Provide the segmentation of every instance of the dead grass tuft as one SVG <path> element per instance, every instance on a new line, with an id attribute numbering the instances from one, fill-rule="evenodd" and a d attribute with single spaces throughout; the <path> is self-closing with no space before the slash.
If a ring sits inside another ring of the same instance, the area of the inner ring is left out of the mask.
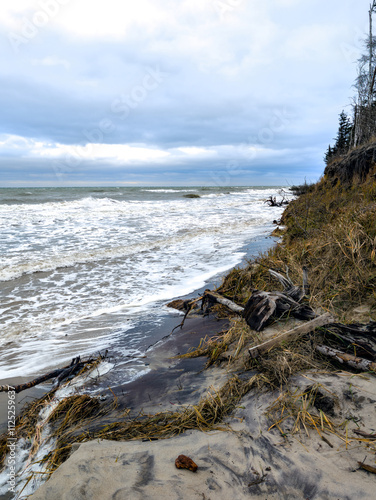
<path id="1" fill-rule="evenodd" d="M 332 369 L 330 364 L 326 361 L 323 361 L 317 354 L 315 350 L 314 345 L 319 342 L 320 334 L 311 334 L 301 339 L 289 342 L 285 342 L 275 347 L 261 357 L 249 361 L 250 367 L 258 369 L 263 375 L 264 384 L 270 388 L 277 388 L 287 384 L 292 376 L 305 370 L 326 369 Z"/>
<path id="2" fill-rule="evenodd" d="M 294 391 L 286 390 L 268 407 L 266 415 L 271 423 L 269 430 L 275 427 L 280 431 L 281 435 L 285 437 L 288 433 L 292 435 L 303 432 L 309 437 L 309 429 L 315 429 L 320 436 L 325 433 L 330 433 L 337 434 L 338 425 L 327 415 L 320 409 L 315 408 L 314 404 L 318 394 L 326 393 L 332 395 L 325 387 L 320 384 L 316 384 L 302 391 Z"/>
<path id="3" fill-rule="evenodd" d="M 208 360 L 206 364 L 206 368 L 218 362 L 222 362 L 223 360 L 222 355 L 230 349 L 232 353 L 228 359 L 228 360 L 233 361 L 237 359 L 244 348 L 250 343 L 253 336 L 251 331 L 244 319 L 237 317 L 232 319 L 231 320 L 231 327 L 227 330 L 209 338 L 201 339 L 199 346 L 185 354 L 177 356 L 179 358 L 193 358 L 203 356 L 207 356 Z"/>

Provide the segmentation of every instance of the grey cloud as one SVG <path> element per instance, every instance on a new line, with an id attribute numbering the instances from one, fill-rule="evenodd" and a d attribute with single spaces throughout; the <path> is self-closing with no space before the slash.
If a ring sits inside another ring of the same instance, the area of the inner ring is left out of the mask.
<path id="1" fill-rule="evenodd" d="M 321 0 L 306 7 L 295 1 L 293 6 L 273 1 L 273 7 L 252 2 L 244 3 L 241 11 L 234 11 L 228 19 L 221 20 L 214 10 L 199 29 L 200 37 L 195 46 L 188 42 L 194 40 L 198 18 L 176 8 L 176 25 L 156 26 L 151 35 L 133 25 L 124 40 L 93 39 L 65 34 L 49 25 L 15 55 L 9 43 L 2 44 L 0 54 L 4 62 L 0 75 L 0 105 L 1 109 L 0 132 L 68 146 L 97 142 L 108 144 L 142 144 L 167 150 L 179 147 L 219 147 L 222 155 L 215 160 L 179 158 L 173 165 L 167 161 L 151 167 L 139 162 L 132 167 L 101 162 L 83 162 L 76 170 L 64 172 L 64 181 L 120 182 L 124 175 L 145 183 L 148 178 L 157 184 L 167 174 L 177 182 L 188 178 L 200 184 L 200 172 L 226 174 L 227 162 L 239 161 L 239 182 L 245 183 L 290 177 L 300 179 L 308 173 L 316 179 L 323 170 L 322 155 L 336 132 L 338 114 L 350 96 L 355 69 L 341 51 L 341 43 L 354 44 L 353 26 L 363 26 L 368 4 L 356 7 L 353 2 L 336 0 L 330 4 Z M 51 168 L 51 160 L 30 158 L 27 149 L 12 150 L 3 148 L 0 152 L 2 181 L 41 177 L 39 182 L 53 182 L 56 177 Z M 310 23 L 322 27 L 332 46 L 321 46 L 321 40 L 304 40 L 304 32 L 290 41 L 290 35 L 307 21 L 306 8 L 310 13 Z M 270 149 L 270 154 L 256 156 L 251 160 L 236 154 L 234 158 L 224 146 L 254 146 Z M 247 28 L 253 21 L 253 9 L 261 10 L 266 25 Z M 345 39 L 330 37 L 330 23 Z M 304 59 L 296 40 L 310 53 Z M 238 31 L 231 27 L 234 20 L 239 23 Z M 0 34 L 6 40 L 8 32 L 3 28 Z M 149 77 L 152 70 L 158 74 L 154 80 Z M 333 11 L 337 15 L 335 23 L 331 21 Z"/>

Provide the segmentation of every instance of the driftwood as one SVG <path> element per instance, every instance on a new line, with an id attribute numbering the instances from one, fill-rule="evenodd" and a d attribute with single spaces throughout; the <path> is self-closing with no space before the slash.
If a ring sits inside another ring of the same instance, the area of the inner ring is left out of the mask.
<path id="1" fill-rule="evenodd" d="M 178 328 L 182 329 L 184 325 L 186 319 L 190 312 L 196 307 L 198 302 L 202 300 L 201 310 L 205 316 L 209 311 L 212 305 L 216 303 L 219 303 L 226 306 L 231 310 L 241 315 L 244 309 L 244 308 L 236 304 L 232 301 L 226 298 L 215 292 L 211 292 L 210 290 L 205 290 L 204 294 L 196 299 L 192 300 L 184 301 L 176 301 L 170 302 L 167 306 L 176 308 L 180 310 L 186 310 L 185 314 L 180 324 L 173 328 L 171 334 Z M 175 307 L 178 305 L 180 307 Z"/>
<path id="2" fill-rule="evenodd" d="M 86 364 L 93 362 L 93 360 L 91 359 L 85 361 L 81 361 L 80 357 L 74 358 L 69 366 L 59 369 L 53 371 L 41 376 L 36 378 L 28 383 L 18 385 L 11 389 L 17 393 L 35 386 L 40 384 L 46 381 L 51 379 L 55 379 L 53 385 L 53 389 L 57 387 L 65 380 L 78 374 Z M 10 386 L 6 385 L 7 386 L 0 386 L 0 392 L 8 392 Z"/>
<path id="3" fill-rule="evenodd" d="M 325 337 L 332 342 L 336 343 L 340 349 L 357 356 L 372 361 L 376 361 L 376 322 L 371 322 L 367 324 L 354 324 L 346 325 L 339 323 L 334 323 L 325 328 Z"/>
<path id="4" fill-rule="evenodd" d="M 73 358 L 71 363 L 72 364 L 67 367 L 63 369 L 62 370 L 60 374 L 55 378 L 52 388 L 54 389 L 58 387 L 61 383 L 64 380 L 74 376 L 80 372 L 85 365 L 87 363 L 81 362 L 80 357 L 79 355 L 77 358 Z"/>
<path id="5" fill-rule="evenodd" d="M 198 302 L 204 298 L 202 296 L 198 298 L 193 300 L 188 301 L 184 301 L 184 308 L 186 311 L 182 320 L 180 324 L 173 328 L 173 329 L 170 334 L 170 335 L 178 328 L 182 329 L 184 325 L 186 319 L 189 314 L 195 307 L 197 303 Z M 166 305 L 174 308 L 174 306 L 171 306 L 172 302 Z"/>
<path id="6" fill-rule="evenodd" d="M 269 350 L 275 346 L 280 344 L 285 341 L 294 339 L 298 337 L 311 332 L 317 328 L 333 322 L 333 317 L 328 313 L 326 313 L 306 323 L 284 333 L 261 344 L 257 346 L 253 347 L 249 349 L 249 353 L 252 358 L 255 358 L 259 356 L 263 353 Z"/>
<path id="7" fill-rule="evenodd" d="M 315 347 L 317 351 L 327 356 L 331 357 L 342 364 L 344 363 L 356 369 L 364 371 L 372 371 L 376 372 L 376 363 L 372 361 L 357 357 L 333 348 L 323 345 L 319 345 Z"/>
<path id="8" fill-rule="evenodd" d="M 294 300 L 298 302 L 304 297 L 304 293 L 300 287 L 293 284 L 288 275 L 288 269 L 286 269 L 286 277 L 277 272 L 270 268 L 269 271 L 270 275 L 277 279 L 281 283 L 284 288 L 284 294 L 290 297 Z M 308 280 L 307 273 L 305 279 Z M 305 282 L 303 278 L 303 283 Z"/>
<path id="9" fill-rule="evenodd" d="M 204 294 L 204 298 L 209 298 L 209 300 L 215 303 L 219 303 L 229 308 L 230 310 L 239 314 L 242 314 L 244 310 L 244 307 L 238 305 L 232 301 L 226 298 L 215 292 L 212 292 L 207 290 Z"/>
<path id="10" fill-rule="evenodd" d="M 266 203 L 270 206 L 268 207 L 283 207 L 281 206 L 286 205 L 289 203 L 286 199 L 285 201 L 285 196 L 282 197 L 282 200 L 278 201 L 277 200 L 276 196 L 273 197 L 272 195 L 264 202 Z"/>
<path id="11" fill-rule="evenodd" d="M 307 320 L 311 320 L 317 316 L 311 307 L 307 305 L 299 303 L 284 293 L 280 292 L 276 292 L 254 291 L 247 303 L 244 309 L 243 316 L 250 327 L 258 332 L 268 325 L 272 319 L 279 318 L 285 314 L 289 313 L 298 319 Z"/>
<path id="12" fill-rule="evenodd" d="M 286 269 L 286 276 L 284 276 L 274 270 L 269 269 L 269 273 L 281 283 L 284 289 L 283 292 L 276 291 L 270 292 L 254 290 L 244 309 L 243 315 L 248 325 L 254 330 L 259 331 L 263 329 L 272 320 L 280 317 L 288 313 L 299 319 L 306 320 L 311 320 L 317 316 L 308 304 L 300 304 L 303 298 L 307 292 L 309 287 L 308 282 L 308 272 L 306 268 L 303 268 L 303 288 L 293 284 L 288 275 L 288 269 Z"/>
<path id="13" fill-rule="evenodd" d="M 222 304 L 232 311 L 243 316 L 250 327 L 258 332 L 274 319 L 279 318 L 288 313 L 298 319 L 307 320 L 312 320 L 317 316 L 311 307 L 307 304 L 300 303 L 309 289 L 308 280 L 308 272 L 306 268 L 303 268 L 303 288 L 293 284 L 288 275 L 288 269 L 286 269 L 286 277 L 274 270 L 269 269 L 269 273 L 281 283 L 284 289 L 283 293 L 279 291 L 270 292 L 254 290 L 245 307 L 243 307 L 216 292 L 206 290 L 202 296 L 191 301 L 175 301 L 167 305 L 177 308 L 177 302 L 180 310 L 185 309 L 186 313 L 181 323 L 174 328 L 171 333 L 178 328 L 182 328 L 186 318 L 198 301 L 202 301 L 201 309 L 204 315 L 208 314 L 212 305 L 216 303 Z"/>
<path id="14" fill-rule="evenodd" d="M 62 371 L 63 370 L 59 369 L 48 373 L 35 379 L 30 382 L 23 384 L 18 385 L 13 388 L 12 386 L 12 390 L 13 390 L 17 393 L 40 384 L 50 379 L 57 377 Z M 1 387 L 0 385 L 0 392 L 8 392 L 10 386 L 6 385 L 2 385 Z"/>

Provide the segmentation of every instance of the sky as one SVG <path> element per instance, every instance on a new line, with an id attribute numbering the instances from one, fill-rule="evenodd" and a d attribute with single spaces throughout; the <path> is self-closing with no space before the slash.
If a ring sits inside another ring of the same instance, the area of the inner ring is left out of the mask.
<path id="1" fill-rule="evenodd" d="M 343 110 L 350 115 L 357 60 L 363 50 L 362 41 L 367 31 L 369 0 L 267 0 L 109 0 L 98 2 L 91 0 L 19 0 L 0 4 L 1 67 L 0 118 L 0 187 L 37 186 L 175 186 L 203 185 L 226 186 L 257 185 L 289 185 L 317 181 L 324 172 L 324 152 L 337 133 L 339 113 Z"/>

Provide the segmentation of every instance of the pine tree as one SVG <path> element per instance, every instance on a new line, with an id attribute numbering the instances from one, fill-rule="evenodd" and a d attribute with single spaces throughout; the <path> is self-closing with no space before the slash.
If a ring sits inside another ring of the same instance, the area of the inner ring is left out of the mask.
<path id="1" fill-rule="evenodd" d="M 325 164 L 328 165 L 328 164 L 333 157 L 334 155 L 333 149 L 332 149 L 331 145 L 329 145 L 324 157 Z"/>
<path id="2" fill-rule="evenodd" d="M 329 145 L 324 157 L 326 165 L 333 159 L 339 156 L 341 156 L 347 153 L 351 145 L 351 141 L 352 131 L 353 127 L 350 119 L 343 110 L 339 116 L 339 125 L 337 135 L 335 139 L 335 143 L 333 146 Z"/>
<path id="3" fill-rule="evenodd" d="M 335 155 L 338 156 L 346 154 L 350 146 L 350 143 L 352 127 L 351 120 L 343 110 L 339 116 L 339 126 L 337 136 L 335 140 L 336 141 L 333 149 L 335 150 Z"/>

